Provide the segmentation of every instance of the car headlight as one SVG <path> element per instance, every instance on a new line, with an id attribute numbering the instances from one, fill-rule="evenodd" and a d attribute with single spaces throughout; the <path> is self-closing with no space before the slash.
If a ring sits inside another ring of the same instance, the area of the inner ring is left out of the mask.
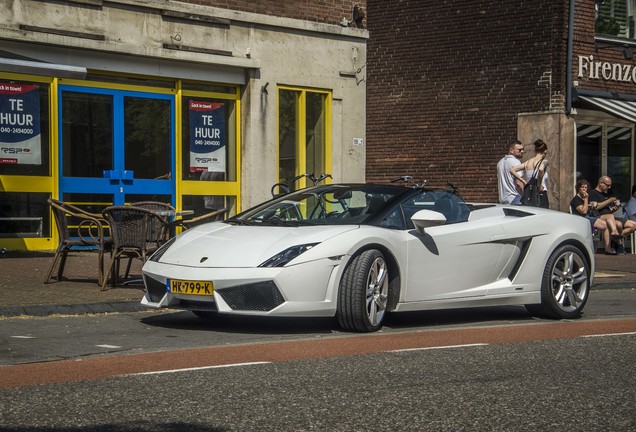
<path id="1" fill-rule="evenodd" d="M 292 260 L 313 247 L 319 243 L 310 243 L 306 244 L 293 246 L 275 255 L 259 265 L 259 267 L 283 267 Z"/>
<path id="2" fill-rule="evenodd" d="M 174 242 L 176 239 L 176 237 L 172 237 L 172 238 L 162 245 L 153 253 L 149 259 L 151 261 L 155 262 L 159 262 L 160 259 L 163 255 Z"/>

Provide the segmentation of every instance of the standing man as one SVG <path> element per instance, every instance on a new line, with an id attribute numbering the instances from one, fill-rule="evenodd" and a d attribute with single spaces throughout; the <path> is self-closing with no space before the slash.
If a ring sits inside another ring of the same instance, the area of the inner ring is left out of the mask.
<path id="1" fill-rule="evenodd" d="M 508 146 L 508 153 L 498 162 L 497 167 L 499 198 L 501 204 L 521 205 L 521 199 L 523 192 L 523 181 L 516 178 L 511 173 L 511 169 L 521 164 L 520 158 L 524 151 L 523 144 L 518 140 L 516 140 Z"/>

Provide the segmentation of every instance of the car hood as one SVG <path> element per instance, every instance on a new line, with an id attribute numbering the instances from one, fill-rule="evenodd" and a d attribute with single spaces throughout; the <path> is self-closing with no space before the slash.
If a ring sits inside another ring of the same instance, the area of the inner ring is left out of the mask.
<path id="1" fill-rule="evenodd" d="M 189 230 L 180 235 L 159 260 L 161 263 L 201 267 L 256 267 L 279 252 L 293 246 L 311 243 L 321 243 L 342 233 L 356 229 L 358 225 L 330 226 L 289 227 L 263 226 L 248 226 L 234 225 L 218 222 L 197 227 Z"/>

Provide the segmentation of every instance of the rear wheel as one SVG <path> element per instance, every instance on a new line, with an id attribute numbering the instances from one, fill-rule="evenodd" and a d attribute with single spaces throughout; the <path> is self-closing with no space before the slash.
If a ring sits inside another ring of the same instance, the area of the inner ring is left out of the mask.
<path id="1" fill-rule="evenodd" d="M 570 245 L 564 245 L 555 250 L 547 261 L 544 271 L 541 289 L 541 303 L 537 305 L 525 305 L 532 314 L 554 319 L 569 319 L 579 317 L 581 312 L 587 301 L 589 293 L 589 265 L 583 254 L 577 247 Z"/>
<path id="2" fill-rule="evenodd" d="M 340 326 L 346 330 L 362 332 L 369 332 L 376 331 L 381 328 L 387 307 L 389 288 L 389 280 L 388 267 L 383 255 L 380 251 L 373 249 L 362 252 L 353 258 L 345 270 L 340 285 L 337 311 L 336 315 Z"/>

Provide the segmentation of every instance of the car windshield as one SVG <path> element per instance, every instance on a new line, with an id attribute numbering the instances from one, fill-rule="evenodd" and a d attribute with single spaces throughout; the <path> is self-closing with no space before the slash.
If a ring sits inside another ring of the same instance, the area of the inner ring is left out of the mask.
<path id="1" fill-rule="evenodd" d="M 398 196 L 408 192 L 408 188 L 397 186 L 369 185 L 340 185 L 325 185 L 304 189 L 276 198 L 242 213 L 233 218 L 227 220 L 228 223 L 241 224 L 259 224 L 292 226 L 309 225 L 330 225 L 363 224 L 371 219 Z"/>

